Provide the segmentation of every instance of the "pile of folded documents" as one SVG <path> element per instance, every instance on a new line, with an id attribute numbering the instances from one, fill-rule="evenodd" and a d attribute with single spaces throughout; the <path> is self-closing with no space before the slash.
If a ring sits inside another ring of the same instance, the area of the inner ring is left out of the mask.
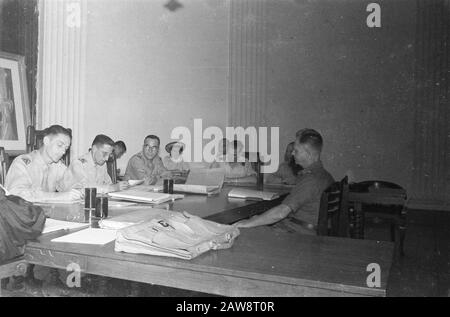
<path id="1" fill-rule="evenodd" d="M 223 249 L 230 248 L 233 244 L 235 238 L 240 234 L 239 229 L 233 226 L 220 224 L 200 218 L 185 212 L 170 212 L 172 213 L 163 214 L 149 221 L 126 227 L 117 231 L 117 235 L 115 243 L 115 251 L 131 253 L 175 257 L 185 259 L 192 259 L 205 252 L 211 250 Z"/>

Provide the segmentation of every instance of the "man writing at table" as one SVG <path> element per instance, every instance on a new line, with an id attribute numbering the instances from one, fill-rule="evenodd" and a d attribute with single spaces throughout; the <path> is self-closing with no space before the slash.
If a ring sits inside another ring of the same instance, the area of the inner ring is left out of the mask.
<path id="1" fill-rule="evenodd" d="M 144 180 L 145 185 L 153 185 L 162 177 L 170 177 L 171 173 L 165 168 L 159 154 L 160 140 L 158 136 L 154 135 L 148 135 L 144 140 L 142 151 L 132 156 L 129 161 L 126 170 L 124 178 L 126 180 Z"/>
<path id="2" fill-rule="evenodd" d="M 238 227 L 245 228 L 271 224 L 274 229 L 290 232 L 297 232 L 307 234 L 316 234 L 315 229 L 317 224 L 320 201 L 320 197 L 324 190 L 334 182 L 333 178 L 323 167 L 320 158 L 323 144 L 323 140 L 320 134 L 316 131 L 312 129 L 303 129 L 296 139 L 292 155 L 293 155 L 297 164 L 301 165 L 304 169 L 300 171 L 296 185 L 280 205 L 252 218 L 240 221 L 235 224 Z"/>
<path id="3" fill-rule="evenodd" d="M 31 202 L 42 201 L 68 201 L 81 199 L 82 195 L 81 191 L 75 190 L 64 192 L 63 179 L 64 174 L 67 168 L 60 160 L 70 146 L 72 137 L 70 131 L 59 125 L 53 125 L 44 130 L 43 144 L 39 149 L 27 154 L 20 155 L 14 160 L 6 176 L 5 185 L 10 194 L 19 196 Z"/>
<path id="4" fill-rule="evenodd" d="M 71 188 L 79 188 L 96 187 L 98 193 L 106 193 L 126 189 L 128 186 L 128 182 L 120 182 L 114 185 L 107 171 L 106 162 L 112 153 L 114 146 L 114 141 L 106 135 L 100 134 L 94 138 L 91 149 L 85 154 L 78 159 L 73 161 L 64 176 L 64 185 L 66 189 Z"/>

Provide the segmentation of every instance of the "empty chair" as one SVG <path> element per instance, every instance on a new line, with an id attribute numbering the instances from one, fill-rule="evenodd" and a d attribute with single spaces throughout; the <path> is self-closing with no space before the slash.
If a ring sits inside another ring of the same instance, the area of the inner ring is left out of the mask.
<path id="1" fill-rule="evenodd" d="M 359 215 L 355 212 L 353 207 L 351 207 L 351 213 L 356 217 L 361 218 L 361 225 L 355 232 L 357 238 L 364 238 L 364 218 L 376 218 L 386 220 L 390 225 L 390 229 L 391 241 L 394 241 L 401 255 L 404 255 L 403 247 L 406 229 L 406 221 L 407 211 L 406 204 L 407 194 L 405 189 L 399 185 L 391 182 L 376 180 L 370 180 L 352 184 L 350 186 L 350 191 L 360 193 L 368 193 L 376 197 L 399 197 L 402 203 L 398 204 L 386 204 L 366 203 L 362 204 L 361 213 Z"/>
<path id="2" fill-rule="evenodd" d="M 321 197 L 320 204 L 317 231 L 318 235 L 345 237 L 350 237 L 350 230 L 348 210 L 348 178 L 346 175 L 341 181 L 333 183 L 323 193 Z"/>
<path id="3" fill-rule="evenodd" d="M 109 175 L 111 178 L 113 184 L 116 184 L 118 181 L 117 164 L 117 160 L 114 154 L 111 154 L 111 155 L 106 163 L 107 165 L 107 171 Z"/>

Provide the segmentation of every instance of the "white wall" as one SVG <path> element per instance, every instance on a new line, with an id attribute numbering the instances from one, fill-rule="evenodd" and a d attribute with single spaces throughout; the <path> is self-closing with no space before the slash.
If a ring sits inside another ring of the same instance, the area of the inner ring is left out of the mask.
<path id="1" fill-rule="evenodd" d="M 89 145 L 96 134 L 104 133 L 116 140 L 121 139 L 126 143 L 128 150 L 125 156 L 118 162 L 120 168 L 124 169 L 129 157 L 140 150 L 145 136 L 149 134 L 158 134 L 161 138 L 161 155 L 166 156 L 163 146 L 169 141 L 170 133 L 175 126 L 186 126 L 192 129 L 194 118 L 202 118 L 204 126 L 217 126 L 224 128 L 226 121 L 228 82 L 228 1 L 218 0 L 198 0 L 182 1 L 184 7 L 174 12 L 168 10 L 163 6 L 168 2 L 159 0 L 146 1 L 130 0 L 126 1 L 98 0 L 88 0 L 86 79 L 86 96 L 85 137 L 84 144 Z"/>

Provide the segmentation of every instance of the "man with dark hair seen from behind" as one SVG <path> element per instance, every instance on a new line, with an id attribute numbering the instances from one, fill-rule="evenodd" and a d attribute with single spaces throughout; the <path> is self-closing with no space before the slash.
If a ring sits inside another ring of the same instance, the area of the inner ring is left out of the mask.
<path id="1" fill-rule="evenodd" d="M 70 146 L 72 137 L 69 130 L 59 125 L 53 125 L 44 130 L 43 144 L 40 148 L 29 153 L 18 156 L 13 162 L 6 176 L 5 185 L 10 194 L 19 196 L 31 202 L 42 201 L 69 201 L 81 199 L 83 193 L 78 190 L 70 190 L 64 193 L 63 178 L 64 174 L 67 168 L 60 160 Z"/>
<path id="2" fill-rule="evenodd" d="M 124 154 L 125 154 L 127 150 L 126 146 L 124 142 L 119 140 L 114 143 L 113 155 L 114 154 L 116 159 L 120 159 L 123 155 Z"/>
<path id="3" fill-rule="evenodd" d="M 331 185 L 334 181 L 333 177 L 323 167 L 320 159 L 323 143 L 322 137 L 316 130 L 310 129 L 303 129 L 298 132 L 293 151 L 293 155 L 297 164 L 301 165 L 304 169 L 300 171 L 296 186 L 291 191 L 281 204 L 259 215 L 240 221 L 235 224 L 237 227 L 244 228 L 265 225 L 272 225 L 273 229 L 291 232 L 297 232 L 312 235 L 316 234 L 316 229 L 321 195 L 326 188 Z"/>

